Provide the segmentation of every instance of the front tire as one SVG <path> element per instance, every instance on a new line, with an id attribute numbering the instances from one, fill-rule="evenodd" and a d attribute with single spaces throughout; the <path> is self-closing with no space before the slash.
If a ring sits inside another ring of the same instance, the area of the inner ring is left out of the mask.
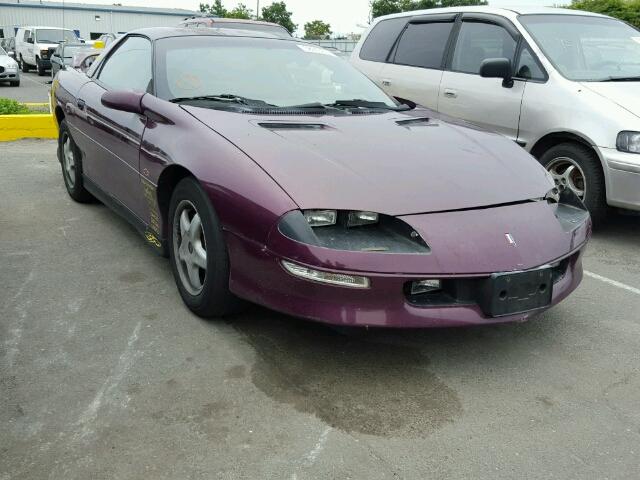
<path id="1" fill-rule="evenodd" d="M 36 58 L 36 64 L 37 72 L 39 76 L 45 76 L 46 72 L 46 70 L 39 58 Z"/>
<path id="2" fill-rule="evenodd" d="M 187 307 L 197 315 L 205 318 L 225 316 L 237 312 L 242 302 L 229 291 L 229 260 L 225 241 L 220 223 L 207 195 L 197 181 L 190 176 L 179 182 L 171 197 L 169 212 L 169 246 L 171 266 L 180 295 Z"/>
<path id="3" fill-rule="evenodd" d="M 567 142 L 553 147 L 546 151 L 540 158 L 541 164 L 550 172 L 559 188 L 570 188 L 584 203 L 591 215 L 594 224 L 600 224 L 605 220 L 608 209 L 606 201 L 606 190 L 604 176 L 599 159 L 592 149 L 582 144 Z"/>
<path id="4" fill-rule="evenodd" d="M 65 185 L 68 193 L 72 199 L 80 203 L 88 203 L 93 201 L 93 197 L 84 187 L 82 173 L 82 161 L 81 154 L 71 135 L 69 128 L 64 118 L 60 124 L 59 128 L 58 151 L 58 157 L 62 167 L 62 172 Z"/>
<path id="5" fill-rule="evenodd" d="M 22 72 L 27 73 L 30 71 L 30 67 L 29 66 L 24 60 L 21 55 L 20 60 L 20 64 Z"/>

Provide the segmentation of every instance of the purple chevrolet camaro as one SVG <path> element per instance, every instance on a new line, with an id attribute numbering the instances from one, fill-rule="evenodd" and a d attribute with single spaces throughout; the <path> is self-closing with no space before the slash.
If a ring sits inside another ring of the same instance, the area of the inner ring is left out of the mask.
<path id="1" fill-rule="evenodd" d="M 581 256 L 591 232 L 590 215 L 570 189 L 557 189 L 540 164 L 512 141 L 400 99 L 392 99 L 349 64 L 328 51 L 295 39 L 280 39 L 256 32 L 155 28 L 135 31 L 114 42 L 85 73 L 70 68 L 61 71 L 52 85 L 52 100 L 59 126 L 58 154 L 66 187 L 71 197 L 81 203 L 98 199 L 132 222 L 157 251 L 169 256 L 177 286 L 187 307 L 204 317 L 228 315 L 248 300 L 288 314 L 338 325 L 400 327 L 451 326 L 525 320 L 560 302 L 576 288 L 582 277 Z"/>

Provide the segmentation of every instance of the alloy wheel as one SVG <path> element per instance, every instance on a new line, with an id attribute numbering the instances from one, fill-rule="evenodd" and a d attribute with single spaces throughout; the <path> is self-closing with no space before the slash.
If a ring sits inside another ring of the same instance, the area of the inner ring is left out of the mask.
<path id="1" fill-rule="evenodd" d="M 67 133 L 64 133 L 63 142 L 62 141 L 63 147 L 63 165 L 66 178 L 69 185 L 72 189 L 74 187 L 76 180 L 76 166 L 74 150 L 71 138 Z"/>
<path id="2" fill-rule="evenodd" d="M 206 243 L 201 218 L 194 204 L 187 200 L 182 200 L 176 208 L 173 220 L 173 241 L 174 257 L 182 284 L 189 294 L 196 296 L 202 292 L 207 272 L 207 256 Z"/>
<path id="3" fill-rule="evenodd" d="M 551 175 L 557 187 L 561 190 L 568 188 L 572 190 L 581 200 L 584 200 L 586 195 L 586 178 L 584 172 L 578 163 L 573 159 L 569 157 L 556 157 L 547 165 L 547 169 Z"/>

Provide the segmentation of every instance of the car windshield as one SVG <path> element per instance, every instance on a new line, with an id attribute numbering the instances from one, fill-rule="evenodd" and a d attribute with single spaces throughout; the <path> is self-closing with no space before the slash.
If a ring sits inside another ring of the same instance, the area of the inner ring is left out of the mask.
<path id="1" fill-rule="evenodd" d="M 63 41 L 70 42 L 77 42 L 78 39 L 73 31 L 60 29 L 38 29 L 36 32 L 36 42 L 41 43 L 58 43 Z"/>
<path id="2" fill-rule="evenodd" d="M 547 15 L 522 15 L 519 20 L 534 38 L 549 60 L 566 78 L 576 81 L 609 81 L 619 79 L 632 79 L 640 76 L 640 31 L 618 20 L 608 18 L 587 16 L 546 14 Z"/>
<path id="3" fill-rule="evenodd" d="M 332 104 L 340 100 L 355 99 L 362 102 L 374 102 L 383 107 L 396 108 L 396 104 L 370 80 L 348 63 L 322 48 L 298 42 L 284 40 L 244 37 L 200 36 L 187 36 L 161 39 L 156 42 L 156 79 L 157 95 L 166 100 L 204 96 L 232 95 L 264 102 L 276 106 Z"/>
<path id="4" fill-rule="evenodd" d="M 77 53 L 81 51 L 91 50 L 93 49 L 91 45 L 71 45 L 73 46 L 66 45 L 63 50 L 63 54 L 65 59 L 70 59 Z"/>

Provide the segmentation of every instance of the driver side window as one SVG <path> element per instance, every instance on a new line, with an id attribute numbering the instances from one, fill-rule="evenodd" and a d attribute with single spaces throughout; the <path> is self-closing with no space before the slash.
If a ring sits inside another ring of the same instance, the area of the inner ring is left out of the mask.
<path id="1" fill-rule="evenodd" d="M 143 92 L 150 92 L 152 88 L 152 64 L 151 44 L 149 40 L 145 38 L 137 36 L 132 36 L 123 41 L 111 55 L 106 60 L 99 74 L 98 79 L 100 82 L 110 89 L 119 90 L 131 90 Z"/>

